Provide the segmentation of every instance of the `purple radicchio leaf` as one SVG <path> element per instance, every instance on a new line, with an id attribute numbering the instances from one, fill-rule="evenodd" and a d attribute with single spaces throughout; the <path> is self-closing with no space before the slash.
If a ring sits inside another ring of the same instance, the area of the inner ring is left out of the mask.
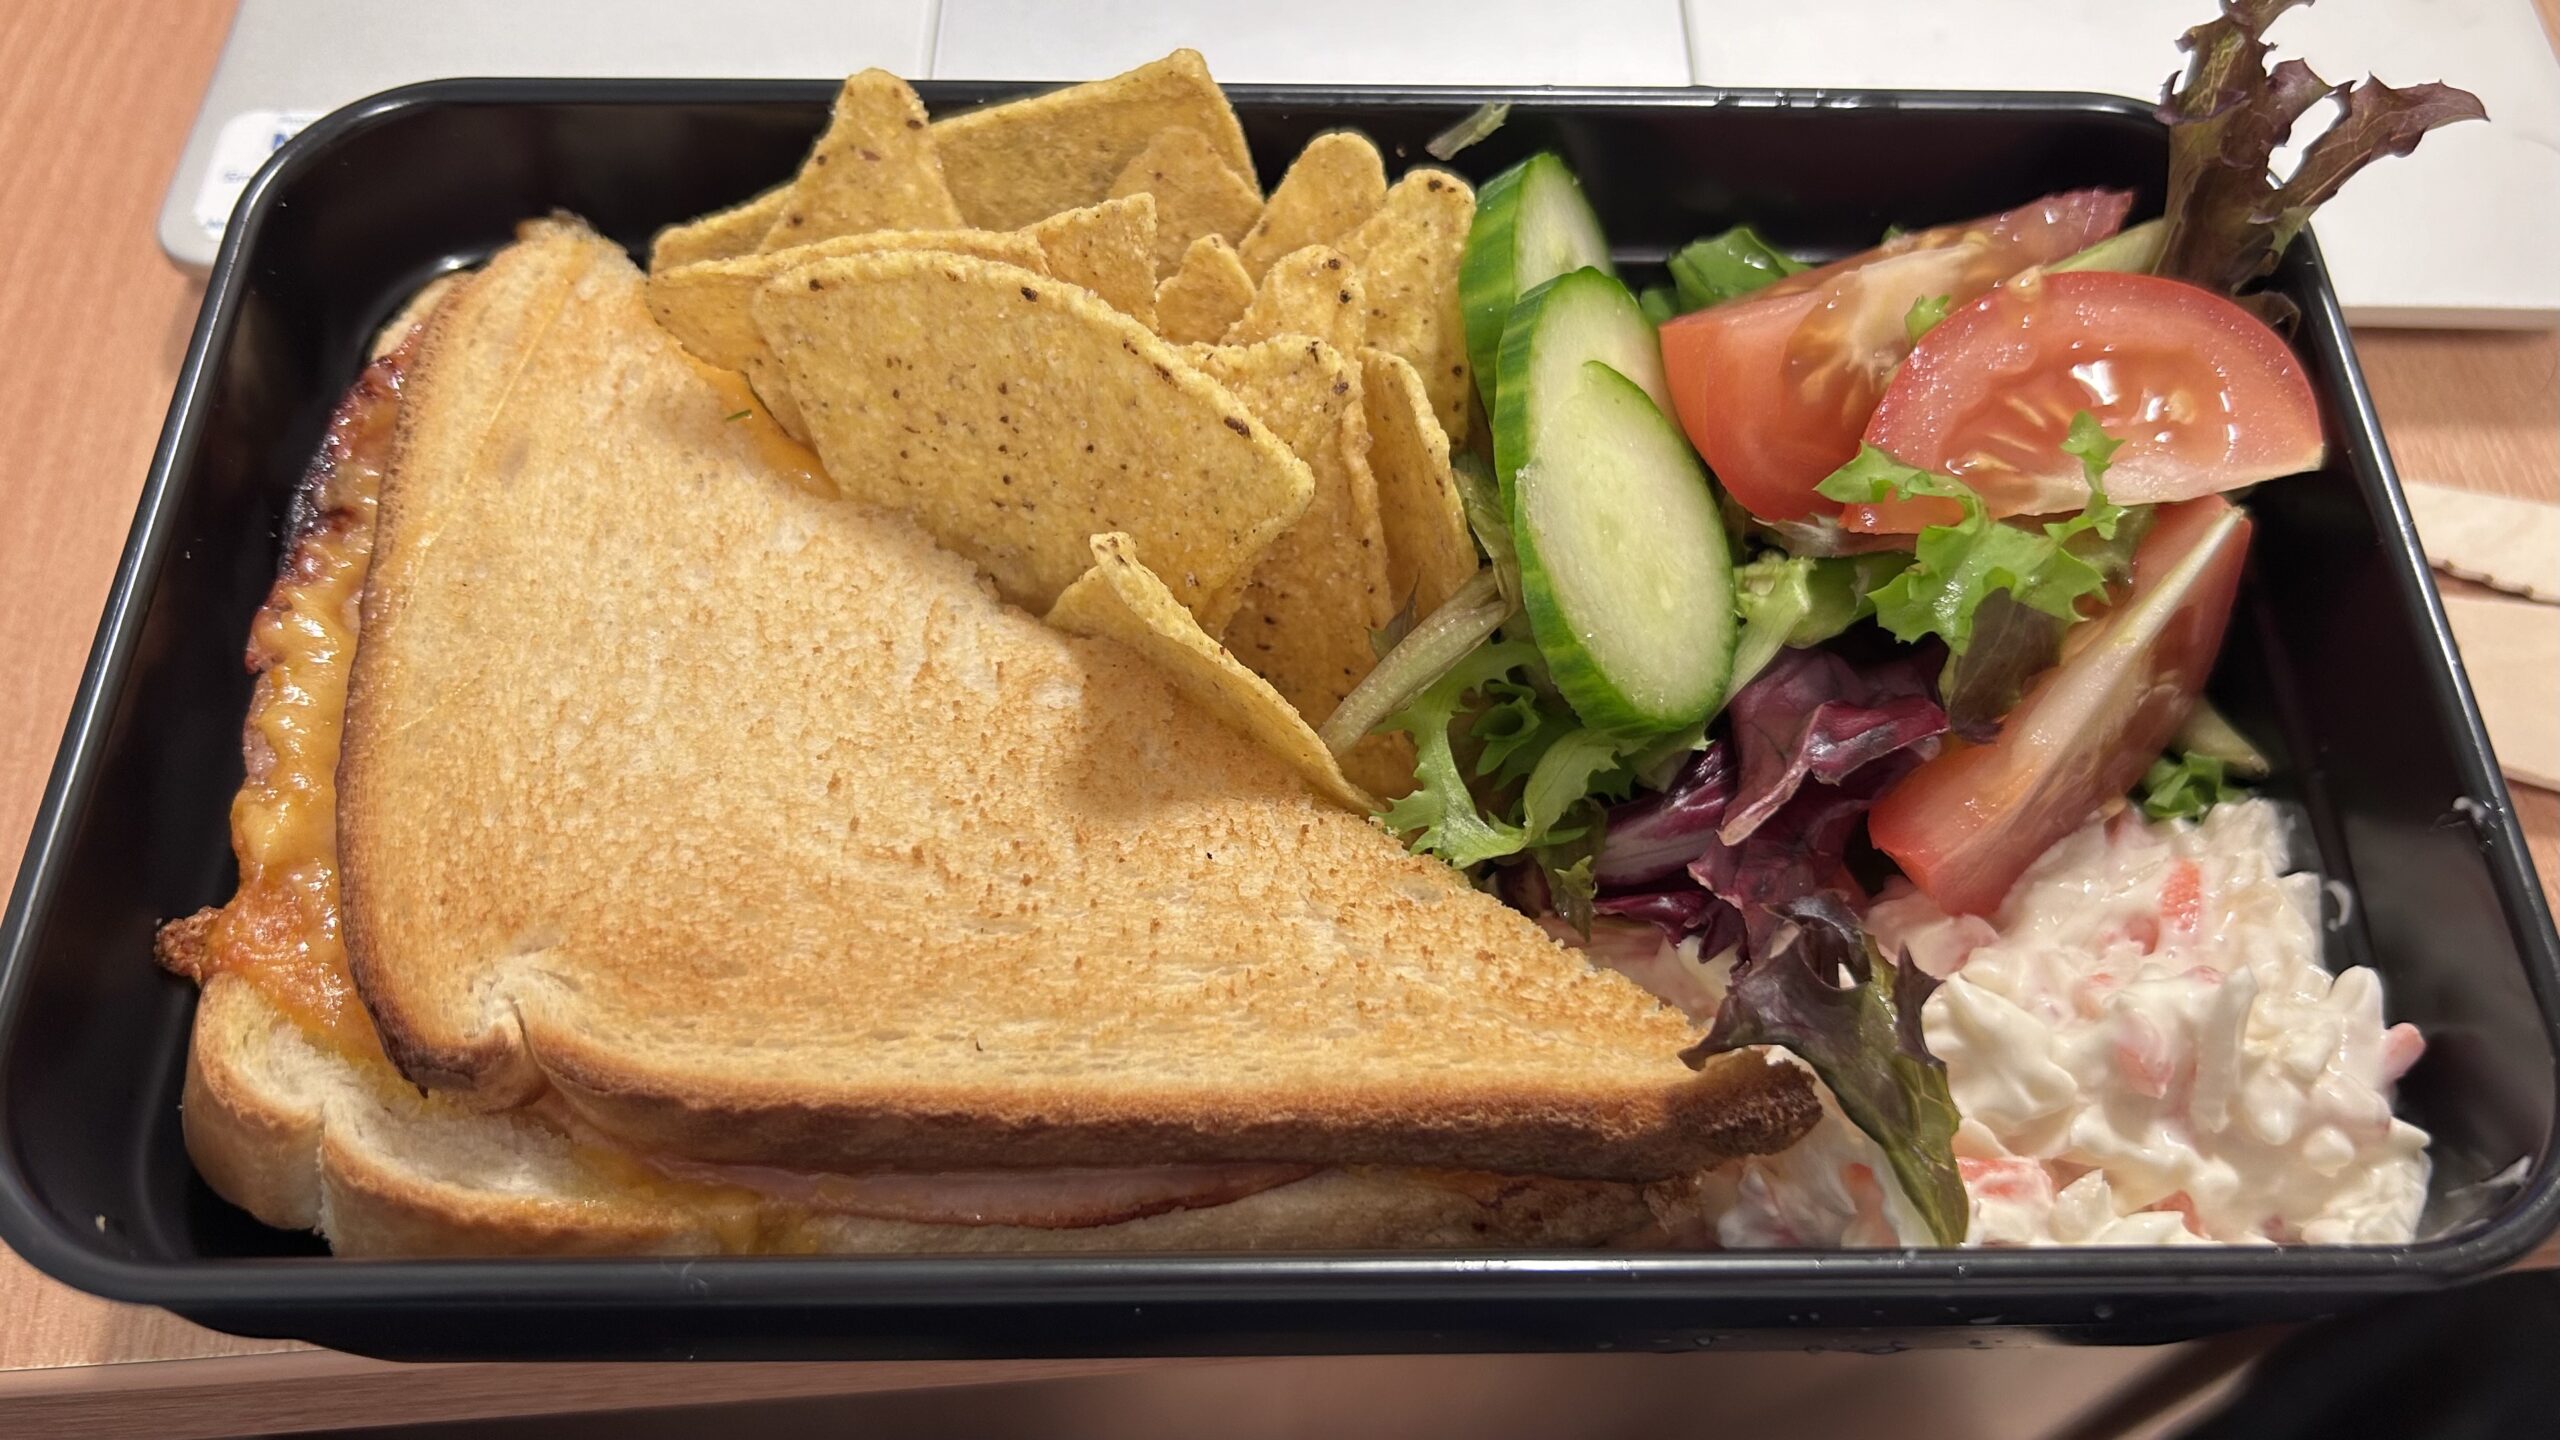
<path id="1" fill-rule="evenodd" d="M 1612 807 L 1608 815 L 1603 841 L 1594 863 L 1593 878 L 1602 891 L 1644 885 L 1678 875 L 1713 839 L 1735 789 L 1731 747 L 1719 740 L 1696 752 L 1668 789 Z"/>
<path id="2" fill-rule="evenodd" d="M 1849 848 L 1862 831 L 1867 812 L 1885 792 L 1924 761 L 1922 750 L 1907 747 L 1861 767 L 1835 785 L 1804 786 L 1739 845 L 1712 844 L 1688 867 L 1691 878 L 1748 918 L 1753 955 L 1763 952 L 1765 938 L 1785 906 L 1799 898 L 1835 887 Z"/>
<path id="3" fill-rule="evenodd" d="M 1765 1044 L 1783 1047 L 1817 1072 L 1847 1117 L 1882 1148 L 1906 1197 L 1942 1244 L 1961 1244 L 1969 1222 L 1969 1203 L 1951 1150 L 1958 1119 L 1943 1067 L 1921 1040 L 1919 1016 L 1930 983 L 1913 963 L 1884 967 L 1842 896 L 1823 892 L 1789 900 L 1777 911 L 1764 949 L 1736 970 L 1709 1034 L 1681 1057 L 1694 1068 L 1729 1050 Z"/>
<path id="4" fill-rule="evenodd" d="M 1599 897 L 1592 903 L 1596 914 L 1651 923 L 1666 940 L 1677 942 L 1695 935 L 1700 941 L 1699 954 L 1710 957 L 1744 942 L 1745 928 L 1742 915 L 1731 905 L 1705 889 L 1692 886 L 1615 893 Z"/>
<path id="5" fill-rule="evenodd" d="M 1862 669 L 1826 649 L 1783 650 L 1727 705 L 1740 772 L 1736 793 L 1721 822 L 1717 837 L 1727 846 L 1740 845 L 1785 808 L 1809 779 L 1834 786 L 1886 757 L 1907 752 L 1924 759 L 1933 755 L 1949 721 L 1932 694 L 1930 677 L 1936 667 L 1934 653 L 1914 650 Z"/>

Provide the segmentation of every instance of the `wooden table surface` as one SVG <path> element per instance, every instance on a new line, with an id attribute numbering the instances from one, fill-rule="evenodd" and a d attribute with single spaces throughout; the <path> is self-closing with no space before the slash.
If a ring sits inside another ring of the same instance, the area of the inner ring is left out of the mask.
<path id="1" fill-rule="evenodd" d="M 92 5 L 16 0 L 0 15 L 0 359 L 0 599 L 19 673 L 0 695 L 0 858 L 12 872 L 49 768 L 197 308 L 202 286 L 169 264 L 153 238 L 158 206 L 229 21 L 228 0 Z M 1091 1371 L 1095 1364 L 688 1367 L 651 1376 L 623 1367 L 555 1367 L 498 1381 L 483 1367 L 389 1367 L 284 1344 L 217 1335 L 156 1311 L 104 1304 L 51 1283 L 0 1249 L 0 1416 L 50 1416 L 47 1433 L 174 1434 L 207 1392 L 254 1385 L 266 1425 L 339 1414 L 397 1386 L 406 1418 L 775 1394 L 826 1393 Z M 2407 477 L 2560 501 L 2560 338 L 2551 333 L 2382 332 L 2357 337 L 2393 449 Z M 2526 789 L 2517 798 L 2548 893 L 2560 875 L 2560 796 Z M 120 1394 L 121 1419 L 82 1401 L 110 1388 Z M 2549 22 L 2555 0 L 2535 0 Z"/>

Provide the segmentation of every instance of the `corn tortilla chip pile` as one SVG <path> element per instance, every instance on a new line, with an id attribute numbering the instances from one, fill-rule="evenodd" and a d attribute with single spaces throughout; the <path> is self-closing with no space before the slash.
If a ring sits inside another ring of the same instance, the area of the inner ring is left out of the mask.
<path id="1" fill-rule="evenodd" d="M 910 86 L 875 68 L 850 77 L 839 92 L 829 125 L 805 162 L 760 249 L 774 250 L 834 236 L 875 230 L 942 229 L 960 226 L 960 211 L 946 185 L 922 106 Z"/>
<path id="2" fill-rule="evenodd" d="M 1310 245 L 1281 259 L 1266 271 L 1244 314 L 1230 327 L 1223 339 L 1230 345 L 1248 344 L 1285 335 L 1307 335 L 1343 349 L 1355 349 L 1364 341 L 1367 312 L 1364 287 L 1357 269 L 1338 252 L 1322 245 Z"/>
<path id="3" fill-rule="evenodd" d="M 1315 791 L 1357 809 L 1411 789 L 1413 754 L 1403 735 L 1370 736 L 1337 757 L 1315 731 L 1376 663 L 1378 632 L 1441 605 L 1480 564 L 1449 468 L 1470 390 L 1456 282 L 1474 196 L 1453 174 L 1417 168 L 1390 186 L 1376 145 L 1349 131 L 1317 136 L 1264 200 L 1241 127 L 1195 52 L 1181 51 L 1121 76 L 929 121 L 908 86 L 877 70 L 849 78 L 813 151 L 790 182 L 656 237 L 647 298 L 656 317 L 699 361 L 743 376 L 751 414 L 810 446 L 844 497 L 900 510 L 984 570 L 998 593 L 1065 629 L 1118 644 L 1160 669 L 1181 692 L 1291 765 Z"/>
<path id="4" fill-rule="evenodd" d="M 1179 50 L 1123 75 L 954 116 L 933 126 L 947 183 L 970 224 L 992 229 L 1018 228 L 1050 215 L 1109 199 L 1115 182 L 1166 130 L 1196 130 L 1233 172 L 1249 181 L 1254 171 L 1241 127 L 1196 51 Z"/>
<path id="5" fill-rule="evenodd" d="M 791 198 L 792 183 L 786 182 L 728 209 L 663 229 L 654 239 L 650 256 L 653 271 L 673 269 L 699 262 L 731 258 L 757 252 Z"/>
<path id="6" fill-rule="evenodd" d="M 1473 190 L 1446 172 L 1420 168 L 1401 178 L 1388 192 L 1380 208 L 1339 243 L 1339 248 L 1363 272 L 1368 310 L 1366 333 L 1370 344 L 1404 358 L 1420 375 L 1442 429 L 1450 439 L 1464 443 L 1472 385 L 1457 287 L 1458 268 L 1475 210 Z"/>
<path id="7" fill-rule="evenodd" d="M 1218 340 L 1244 313 L 1255 295 L 1254 285 L 1232 246 L 1217 236 L 1204 236 L 1189 246 L 1178 268 L 1159 287 L 1156 298 L 1159 332 L 1169 340 L 1184 343 Z"/>
<path id="8" fill-rule="evenodd" d="M 773 352 L 756 326 L 750 309 L 754 293 L 773 278 L 817 260 L 847 255 L 901 249 L 967 255 L 1044 271 L 1046 253 L 1035 238 L 1013 232 L 882 230 L 831 238 L 806 245 L 678 266 L 650 276 L 645 293 L 653 316 L 698 359 L 744 374 L 777 422 L 792 438 L 806 441 L 807 429 L 774 367 Z"/>
<path id="9" fill-rule="evenodd" d="M 1305 467 L 1226 390 L 1207 381 L 1159 337 L 1085 291 L 1020 267 L 944 253 L 891 251 L 819 261 L 767 283 L 753 307 L 821 459 L 848 496 L 907 511 L 945 545 L 977 561 L 1008 600 L 1042 612 L 1089 566 L 1092 533 L 1129 532 L 1184 604 L 1196 608 L 1237 580 L 1304 511 L 1311 486 Z"/>
<path id="10" fill-rule="evenodd" d="M 1249 172 L 1236 170 L 1198 130 L 1182 125 L 1162 132 L 1122 171 L 1109 190 L 1114 199 L 1145 193 L 1155 198 L 1157 213 L 1155 263 L 1159 275 L 1170 276 L 1180 265 L 1193 243 L 1212 236 L 1231 245 L 1243 238 L 1262 212 L 1262 198 Z"/>
<path id="11" fill-rule="evenodd" d="M 1433 612 L 1478 570 L 1479 560 L 1453 475 L 1449 438 L 1435 419 L 1433 404 L 1419 375 L 1400 355 L 1374 348 L 1361 351 L 1364 411 L 1370 438 L 1369 463 L 1375 480 L 1391 592 L 1410 599 L 1417 617 Z"/>
<path id="12" fill-rule="evenodd" d="M 1123 533 L 1092 536 L 1093 567 L 1064 591 L 1046 618 L 1067 631 L 1119 641 L 1164 671 L 1178 689 L 1237 730 L 1261 742 L 1292 764 L 1317 790 L 1357 810 L 1375 809 L 1376 800 L 1351 783 L 1302 713 L 1212 637 L 1154 573 L 1138 559 L 1135 543 Z"/>
<path id="13" fill-rule="evenodd" d="M 1387 190 L 1380 153 L 1366 137 L 1350 132 L 1329 132 L 1314 139 L 1289 167 L 1254 226 L 1239 244 L 1239 252 L 1249 273 L 1258 278 L 1281 258 L 1310 245 L 1329 245 L 1353 231 L 1382 205 Z"/>
<path id="14" fill-rule="evenodd" d="M 1141 193 L 1052 215 L 1027 227 L 1024 232 L 1039 244 L 1048 274 L 1088 289 L 1119 310 L 1152 328 L 1155 323 L 1155 278 L 1152 255 L 1156 231 L 1156 208 L 1153 196 Z"/>
<path id="15" fill-rule="evenodd" d="M 1247 346 L 1194 347 L 1203 372 L 1232 390 L 1308 467 L 1314 487 L 1305 515 L 1276 541 L 1254 572 L 1222 636 L 1225 646 L 1317 724 L 1376 664 L 1371 636 L 1391 621 L 1397 604 L 1391 593 L 1357 359 L 1320 341 L 1290 334 Z M 1367 737 L 1344 757 L 1346 772 L 1372 791 L 1399 795 L 1410 788 L 1414 759 L 1402 735 Z"/>

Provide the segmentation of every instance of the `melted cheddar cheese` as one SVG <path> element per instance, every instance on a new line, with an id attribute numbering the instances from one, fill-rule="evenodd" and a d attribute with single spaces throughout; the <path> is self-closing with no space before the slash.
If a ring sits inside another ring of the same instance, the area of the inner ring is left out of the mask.
<path id="1" fill-rule="evenodd" d="M 201 983 L 215 973 L 233 973 L 253 984 L 315 1039 L 345 1054 L 380 1055 L 379 1040 L 354 988 L 339 928 L 335 781 L 362 591 L 373 548 L 375 506 L 396 420 L 402 351 L 370 364 L 340 405 L 295 505 L 296 530 L 284 569 L 252 623 L 246 662 L 258 675 L 244 727 L 246 774 L 230 815 L 239 886 L 230 903 L 199 921 L 190 969 Z"/>
<path id="2" fill-rule="evenodd" d="M 791 437 L 774 419 L 744 376 L 687 357 L 694 369 L 718 394 L 725 419 L 741 427 L 764 465 L 810 493 L 827 499 L 839 498 L 840 491 L 813 450 Z"/>
<path id="3" fill-rule="evenodd" d="M 336 834 L 336 779 L 363 592 L 374 546 L 376 508 L 398 418 L 405 344 L 375 359 L 343 398 L 295 501 L 286 563 L 252 623 L 245 661 L 257 676 L 243 729 L 246 772 L 230 815 L 239 886 L 229 903 L 165 926 L 156 949 L 164 965 L 200 982 L 229 973 L 254 986 L 310 1039 L 353 1061 L 388 1065 L 377 1031 L 354 984 L 342 936 Z M 573 1155 L 604 1190 L 688 1212 L 724 1253 L 762 1253 L 808 1247 L 752 1190 L 675 1176 L 576 1121 L 548 1095 L 529 1115 L 570 1137 Z M 782 432 L 740 376 L 704 369 L 761 459 L 817 494 L 837 493 L 814 454 Z"/>

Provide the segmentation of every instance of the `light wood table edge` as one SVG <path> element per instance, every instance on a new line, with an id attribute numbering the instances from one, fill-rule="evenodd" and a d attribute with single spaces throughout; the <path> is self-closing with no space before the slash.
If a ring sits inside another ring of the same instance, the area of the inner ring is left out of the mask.
<path id="1" fill-rule="evenodd" d="M 0 1433 L 94 1440 L 210 1440 L 215 1437 L 381 1423 L 394 1406 L 398 1424 L 816 1397 L 1041 1381 L 1177 1367 L 1251 1362 L 1217 1359 L 1092 1359 L 988 1361 L 470 1364 L 404 1364 L 304 1348 L 278 1353 L 0 1371 Z"/>

